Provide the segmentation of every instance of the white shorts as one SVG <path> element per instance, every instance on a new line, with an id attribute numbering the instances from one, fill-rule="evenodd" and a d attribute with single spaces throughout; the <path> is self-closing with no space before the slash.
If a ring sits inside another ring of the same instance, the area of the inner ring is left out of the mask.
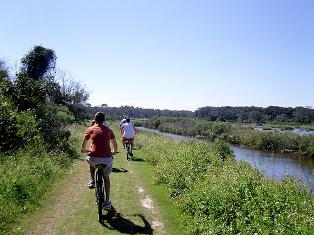
<path id="1" fill-rule="evenodd" d="M 113 157 L 92 157 L 88 156 L 87 155 L 86 160 L 92 167 L 96 168 L 96 165 L 99 164 L 105 164 L 106 166 L 103 171 L 104 176 L 105 175 L 109 175 L 112 171 L 112 167 Z"/>

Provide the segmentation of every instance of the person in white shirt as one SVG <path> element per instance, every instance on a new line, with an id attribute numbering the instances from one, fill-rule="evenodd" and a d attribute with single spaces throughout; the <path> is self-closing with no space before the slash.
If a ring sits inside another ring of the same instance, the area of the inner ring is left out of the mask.
<path id="1" fill-rule="evenodd" d="M 121 126 L 122 142 L 124 147 L 125 145 L 125 141 L 126 139 L 130 140 L 131 146 L 133 148 L 134 137 L 136 133 L 136 131 L 132 123 L 131 122 L 129 117 L 127 118 L 126 119 L 126 123 L 125 123 Z"/>
<path id="2" fill-rule="evenodd" d="M 124 116 L 124 118 L 120 121 L 119 126 L 121 131 L 122 125 L 126 123 L 126 118 L 127 120 L 128 116 Z"/>

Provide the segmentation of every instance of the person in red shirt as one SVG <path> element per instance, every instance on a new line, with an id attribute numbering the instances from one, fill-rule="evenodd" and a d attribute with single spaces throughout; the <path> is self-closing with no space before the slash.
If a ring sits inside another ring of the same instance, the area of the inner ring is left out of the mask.
<path id="1" fill-rule="evenodd" d="M 109 175 L 112 170 L 112 162 L 114 154 L 118 153 L 118 149 L 117 144 L 114 133 L 110 128 L 105 125 L 105 114 L 101 112 L 97 112 L 95 115 L 95 123 L 90 127 L 87 130 L 83 140 L 81 152 L 84 153 L 88 153 L 86 159 L 90 166 L 91 179 L 88 185 L 90 189 L 95 187 L 95 168 L 97 164 L 106 164 L 106 168 L 104 170 L 105 191 L 106 197 L 105 203 L 105 207 L 109 208 L 111 207 L 110 196 L 110 180 Z M 89 150 L 85 149 L 89 140 L 91 140 L 91 144 Z M 113 151 L 111 151 L 110 142 L 113 148 Z"/>

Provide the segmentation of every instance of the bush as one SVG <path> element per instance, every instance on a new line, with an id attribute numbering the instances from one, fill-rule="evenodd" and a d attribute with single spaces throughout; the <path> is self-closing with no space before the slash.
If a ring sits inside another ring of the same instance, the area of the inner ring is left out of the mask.
<path id="1" fill-rule="evenodd" d="M 53 181 L 58 178 L 63 174 L 64 170 L 70 163 L 69 157 L 65 154 L 61 155 L 46 154 L 44 146 L 42 144 L 38 144 L 17 151 L 13 154 L 0 154 L 0 233 L 8 232 L 9 225 L 15 221 L 23 214 L 35 210 L 39 205 L 40 201 Z"/>
<path id="2" fill-rule="evenodd" d="M 184 197 L 181 206 L 184 211 L 189 215 L 191 220 L 190 227 L 191 231 L 195 234 L 202 234 L 206 233 L 219 234 L 259 234 L 263 233 L 268 234 L 312 234 L 314 230 L 313 212 L 311 206 L 313 201 L 310 195 L 299 189 L 295 181 L 289 181 L 277 182 L 265 179 L 259 172 L 253 170 L 245 163 L 236 164 L 232 161 L 227 161 L 222 168 L 211 168 L 207 173 L 207 177 L 197 182 Z"/>
<path id="3" fill-rule="evenodd" d="M 40 140 L 40 135 L 34 115 L 31 111 L 19 112 L 15 109 L 10 101 L 4 97 L 0 95 L 2 99 L 0 106 L 0 152 L 3 152 L 15 150 L 18 148 L 21 148 L 34 141 Z"/>

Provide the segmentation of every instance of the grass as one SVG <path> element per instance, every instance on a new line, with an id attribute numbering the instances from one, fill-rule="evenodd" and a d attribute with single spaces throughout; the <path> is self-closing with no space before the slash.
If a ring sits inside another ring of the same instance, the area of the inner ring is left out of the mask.
<path id="1" fill-rule="evenodd" d="M 1 160 L 0 172 L 0 232 L 8 232 L 22 216 L 35 211 L 40 207 L 40 202 L 45 196 L 47 191 L 52 183 L 58 180 L 58 178 L 63 177 L 71 161 L 66 155 L 60 154 L 53 154 L 49 155 L 45 153 L 44 149 L 38 146 L 21 150 L 11 155 L 4 155 L 0 156 Z"/>
<path id="2" fill-rule="evenodd" d="M 154 234 L 255 234 L 314 234 L 314 225 L 313 198 L 293 180 L 277 181 L 267 179 L 244 162 L 237 163 L 227 144 L 222 141 L 215 142 L 210 149 L 206 144 L 191 142 L 186 143 L 172 140 L 149 133 L 141 132 L 136 138 L 136 148 L 133 161 L 127 161 L 119 140 L 120 153 L 114 159 L 114 170 L 111 176 L 111 199 L 116 211 L 114 216 L 106 217 L 104 224 L 98 223 L 94 191 L 87 188 L 86 184 L 89 178 L 88 166 L 86 162 L 81 161 L 67 172 L 72 173 L 52 187 L 53 191 L 41 210 L 15 228 L 12 232 L 19 233 L 50 234 L 92 234 L 151 233 L 152 227 Z M 77 148 L 87 126 L 73 129 Z M 155 209 L 144 208 L 142 204 L 145 197 L 153 198 Z M 117 125 L 113 124 L 117 139 L 119 138 Z M 155 227 L 157 221 L 164 226 Z M 138 187 L 142 187 L 145 192 L 139 192 Z"/>
<path id="3" fill-rule="evenodd" d="M 111 175 L 111 198 L 116 214 L 110 219 L 105 220 L 104 224 L 100 224 L 97 219 L 97 207 L 95 203 L 95 197 L 94 190 L 90 190 L 86 187 L 89 177 L 89 169 L 87 163 L 83 161 L 78 161 L 68 172 L 69 174 L 64 178 L 59 179 L 56 183 L 51 186 L 51 191 L 41 203 L 41 208 L 35 213 L 28 214 L 28 218 L 24 218 L 20 222 L 15 224 L 10 232 L 14 234 L 23 234 L 27 233 L 38 234 L 91 234 L 95 233 L 99 234 L 144 233 L 149 233 L 153 227 L 155 234 L 184 234 L 185 229 L 183 225 L 179 214 L 180 210 L 175 206 L 168 196 L 166 188 L 162 185 L 155 184 L 151 181 L 153 172 L 152 166 L 140 160 L 146 155 L 141 148 L 133 151 L 136 158 L 134 161 L 127 161 L 119 140 L 118 128 L 114 128 L 119 146 L 121 152 L 114 157 L 114 169 Z M 76 138 L 73 143 L 79 148 L 86 126 L 76 126 L 71 132 Z M 155 206 L 155 211 L 148 210 L 142 206 L 142 198 L 148 196 L 153 199 Z M 144 190 L 144 194 L 140 195 L 136 188 L 139 184 Z M 156 221 L 162 222 L 163 227 L 154 227 Z"/>
<path id="4" fill-rule="evenodd" d="M 187 234 L 182 219 L 184 216 L 182 212 L 178 207 L 174 206 L 175 202 L 171 201 L 169 197 L 168 190 L 165 185 L 161 184 L 155 183 L 153 179 L 154 177 L 154 167 L 146 162 L 139 161 L 134 163 L 134 167 L 136 168 L 138 176 L 141 180 L 145 188 L 147 188 L 149 193 L 156 199 L 161 213 L 165 219 L 164 220 L 165 226 L 167 229 L 168 234 Z M 140 159 L 144 159 L 148 156 L 142 151 L 135 151 L 134 154 Z"/>

